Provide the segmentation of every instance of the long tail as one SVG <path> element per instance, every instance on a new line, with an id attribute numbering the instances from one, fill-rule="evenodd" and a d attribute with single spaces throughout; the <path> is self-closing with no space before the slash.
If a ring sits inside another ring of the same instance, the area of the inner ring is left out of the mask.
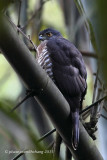
<path id="1" fill-rule="evenodd" d="M 78 146 L 79 140 L 79 110 L 76 111 L 71 113 L 72 115 L 72 145 L 74 150 L 76 150 Z"/>

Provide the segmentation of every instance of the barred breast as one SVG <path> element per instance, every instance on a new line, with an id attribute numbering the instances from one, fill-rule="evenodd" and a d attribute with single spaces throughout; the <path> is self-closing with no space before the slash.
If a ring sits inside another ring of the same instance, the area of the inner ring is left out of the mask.
<path id="1" fill-rule="evenodd" d="M 42 42 L 37 48 L 37 56 L 36 57 L 37 61 L 42 67 L 46 72 L 51 79 L 55 82 L 52 69 L 52 62 L 50 56 L 50 54 L 47 49 L 46 42 Z"/>

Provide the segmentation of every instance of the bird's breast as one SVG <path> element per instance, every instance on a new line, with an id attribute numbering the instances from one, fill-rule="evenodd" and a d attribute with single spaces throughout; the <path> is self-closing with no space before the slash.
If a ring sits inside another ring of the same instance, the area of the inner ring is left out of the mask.
<path id="1" fill-rule="evenodd" d="M 42 49 L 40 45 L 39 46 L 37 49 L 37 58 L 36 58 L 38 63 L 39 63 L 49 76 L 55 83 L 55 81 L 53 75 L 53 70 L 52 69 L 53 67 L 50 55 L 45 44 L 44 47 L 42 43 Z"/>

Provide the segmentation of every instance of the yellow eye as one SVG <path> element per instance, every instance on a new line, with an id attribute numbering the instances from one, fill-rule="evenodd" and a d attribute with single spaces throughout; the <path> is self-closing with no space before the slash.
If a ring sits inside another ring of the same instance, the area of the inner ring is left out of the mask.
<path id="1" fill-rule="evenodd" d="M 52 36 L 52 33 L 46 33 L 47 36 L 50 37 Z"/>

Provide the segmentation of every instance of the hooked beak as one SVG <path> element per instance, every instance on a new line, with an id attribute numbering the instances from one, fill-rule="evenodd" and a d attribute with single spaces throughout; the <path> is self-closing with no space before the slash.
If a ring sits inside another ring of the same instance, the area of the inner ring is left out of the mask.
<path id="1" fill-rule="evenodd" d="M 44 41 L 45 39 L 46 38 L 41 35 L 39 35 L 39 41 Z"/>

